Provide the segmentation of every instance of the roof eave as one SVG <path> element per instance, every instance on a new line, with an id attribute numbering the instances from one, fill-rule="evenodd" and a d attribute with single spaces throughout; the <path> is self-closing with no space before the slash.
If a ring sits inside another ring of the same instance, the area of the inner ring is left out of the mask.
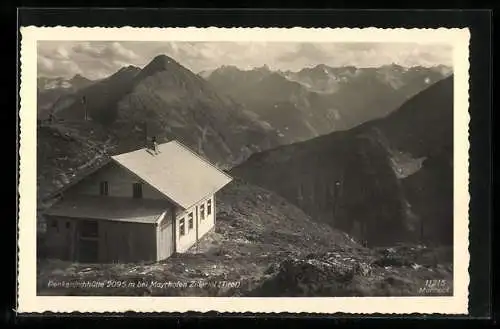
<path id="1" fill-rule="evenodd" d="M 220 187 L 214 190 L 209 193 L 206 194 L 201 198 L 195 202 L 191 204 L 185 208 L 183 210 L 188 209 L 194 206 L 203 200 L 207 198 L 208 196 L 213 195 L 214 195 L 223 188 L 230 183 L 233 179 L 229 177 L 229 181 Z"/>
<path id="2" fill-rule="evenodd" d="M 174 142 L 176 143 L 196 157 L 201 161 L 202 161 L 207 164 L 215 170 L 219 172 L 225 176 L 229 179 L 232 180 L 233 178 L 228 174 L 227 173 L 216 166 L 210 161 L 199 154 L 193 151 L 193 150 L 177 140 L 173 140 L 170 142 Z"/>

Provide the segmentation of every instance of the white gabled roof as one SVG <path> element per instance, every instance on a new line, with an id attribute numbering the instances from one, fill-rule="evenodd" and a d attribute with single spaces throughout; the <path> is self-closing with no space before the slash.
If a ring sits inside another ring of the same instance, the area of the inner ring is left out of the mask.
<path id="1" fill-rule="evenodd" d="M 190 207 L 204 198 L 215 193 L 231 181 L 231 177 L 177 141 L 172 141 L 158 145 L 159 153 L 155 155 L 151 149 L 145 148 L 131 152 L 113 156 L 112 159 L 120 165 L 127 169 L 163 194 L 169 199 L 185 209 Z"/>

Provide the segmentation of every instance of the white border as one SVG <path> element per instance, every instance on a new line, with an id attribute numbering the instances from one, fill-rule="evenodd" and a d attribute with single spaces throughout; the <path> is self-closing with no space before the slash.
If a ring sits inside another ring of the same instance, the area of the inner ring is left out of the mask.
<path id="1" fill-rule="evenodd" d="M 21 58 L 20 159 L 18 247 L 18 312 L 123 312 L 127 311 L 146 312 L 184 312 L 189 311 L 252 312 L 265 313 L 278 312 L 337 313 L 382 313 L 401 314 L 414 313 L 467 314 L 469 277 L 468 228 L 468 152 L 469 148 L 468 133 L 469 114 L 468 109 L 468 60 L 470 35 L 468 29 L 314 29 L 294 28 L 290 29 L 274 28 L 133 28 L 129 27 L 117 28 L 38 27 L 21 27 Z M 100 40 L 127 41 L 237 41 L 292 42 L 406 42 L 447 44 L 453 47 L 454 87 L 454 284 L 452 297 L 385 297 L 279 298 L 151 297 L 58 297 L 36 296 L 36 104 L 37 40 L 95 41 Z"/>

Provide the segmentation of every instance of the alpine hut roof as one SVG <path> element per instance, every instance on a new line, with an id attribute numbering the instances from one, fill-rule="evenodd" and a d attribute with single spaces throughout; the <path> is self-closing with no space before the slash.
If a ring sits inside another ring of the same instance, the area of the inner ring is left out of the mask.
<path id="1" fill-rule="evenodd" d="M 178 205 L 185 209 L 190 207 L 209 195 L 213 194 L 231 181 L 231 177 L 177 141 L 174 140 L 169 142 L 158 145 L 158 154 L 148 148 L 144 148 L 127 153 L 111 156 L 113 160 L 139 177 L 146 183 L 150 185 L 156 189 Z"/>

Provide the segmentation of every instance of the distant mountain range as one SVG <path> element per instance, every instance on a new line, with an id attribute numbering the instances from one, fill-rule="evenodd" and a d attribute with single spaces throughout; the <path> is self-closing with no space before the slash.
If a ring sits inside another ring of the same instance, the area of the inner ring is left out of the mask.
<path id="1" fill-rule="evenodd" d="M 305 68 L 297 72 L 288 71 L 280 72 L 283 76 L 291 80 L 299 82 L 311 91 L 322 93 L 334 93 L 339 91 L 341 86 L 347 84 L 351 81 L 358 80 L 362 81 L 370 78 L 370 75 L 374 75 L 380 83 L 386 84 L 390 86 L 395 90 L 399 90 L 402 88 L 411 88 L 418 90 L 424 88 L 435 80 L 452 74 L 452 68 L 442 65 L 431 67 L 423 67 L 419 66 L 407 68 L 396 64 L 386 65 L 374 68 L 357 68 L 353 66 L 335 67 L 331 67 L 321 64 L 311 68 Z"/>
<path id="2" fill-rule="evenodd" d="M 37 87 L 40 91 L 44 91 L 56 89 L 65 89 L 74 91 L 85 87 L 93 83 L 93 81 L 79 74 L 77 74 L 70 79 L 66 79 L 59 77 L 41 77 L 37 78 Z"/>
<path id="3" fill-rule="evenodd" d="M 204 77 L 222 94 L 226 94 L 245 106 L 246 110 L 253 113 L 270 124 L 288 141 L 301 141 L 335 131 L 348 129 L 367 121 L 384 116 L 396 109 L 407 100 L 430 85 L 450 75 L 452 70 L 445 66 L 407 68 L 395 64 L 372 68 L 340 67 L 334 68 L 324 65 L 318 65 L 312 68 L 305 68 L 297 72 L 285 71 L 272 71 L 267 66 L 245 71 L 233 66 L 224 66 L 215 70 L 199 73 Z"/>
<path id="4" fill-rule="evenodd" d="M 41 77 L 37 78 L 37 100 L 38 118 L 46 118 L 54 105 L 62 96 L 69 95 L 92 84 L 94 81 L 86 78 L 79 74 L 78 74 L 70 79 L 66 79 L 59 77 Z"/>
<path id="5" fill-rule="evenodd" d="M 244 163 L 230 171 L 254 184 L 262 186 L 278 193 L 301 208 L 313 218 L 329 224 L 373 245 L 392 244 L 411 240 L 429 243 L 451 243 L 453 234 L 453 75 L 436 83 L 405 102 L 400 108 L 383 118 L 371 121 L 347 131 L 336 132 L 306 141 L 280 147 L 253 155 Z"/>
<path id="6" fill-rule="evenodd" d="M 451 68 L 442 65 L 428 68 L 419 66 L 408 68 L 393 64 L 376 68 L 332 67 L 322 64 L 295 72 L 289 71 L 272 71 L 266 66 L 245 71 L 233 66 L 223 66 L 214 70 L 203 71 L 195 75 L 177 63 L 185 72 L 189 72 L 191 83 L 201 77 L 208 82 L 210 93 L 227 105 L 236 108 L 246 116 L 275 131 L 281 143 L 287 143 L 301 141 L 336 131 L 349 129 L 367 121 L 385 116 L 397 108 L 408 99 L 428 86 L 452 73 Z M 68 80 L 60 78 L 38 78 L 38 109 L 40 119 L 46 119 L 50 112 L 62 117 L 75 119 L 83 116 L 81 105 L 81 98 L 88 94 L 88 110 L 101 121 L 113 121 L 121 97 L 128 94 L 138 82 L 135 76 L 142 69 L 130 66 L 123 68 L 108 78 L 98 81 L 92 81 L 79 75 Z M 70 107 L 71 111 L 59 111 Z M 95 110 L 104 107 L 108 110 Z M 171 90 L 171 95 L 177 91 Z"/>

